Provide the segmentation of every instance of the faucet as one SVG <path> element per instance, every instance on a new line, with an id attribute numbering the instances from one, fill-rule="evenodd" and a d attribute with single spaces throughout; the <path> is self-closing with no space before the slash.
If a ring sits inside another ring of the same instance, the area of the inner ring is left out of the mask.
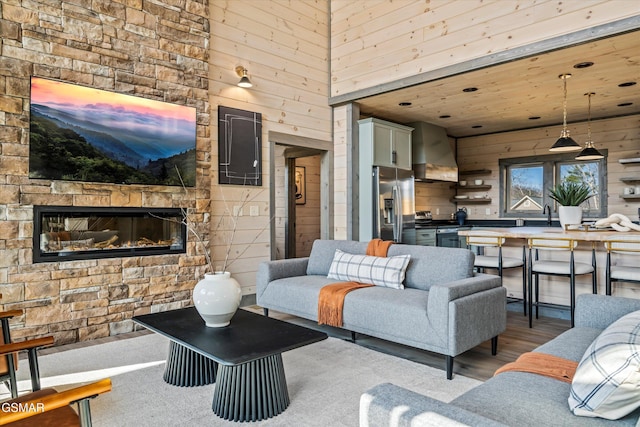
<path id="1" fill-rule="evenodd" d="M 551 226 L 551 209 L 549 205 L 545 205 L 543 209 L 543 216 L 546 212 L 547 216 L 547 225 L 550 226 Z"/>

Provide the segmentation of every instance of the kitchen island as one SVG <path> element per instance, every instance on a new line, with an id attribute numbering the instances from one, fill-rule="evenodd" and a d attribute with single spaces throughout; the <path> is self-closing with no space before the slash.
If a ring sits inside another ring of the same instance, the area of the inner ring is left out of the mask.
<path id="1" fill-rule="evenodd" d="M 470 230 L 459 230 L 459 236 L 465 236 L 482 231 L 496 233 L 507 239 L 503 248 L 503 255 L 507 257 L 520 257 L 522 253 L 522 247 L 527 245 L 527 238 L 545 238 L 570 239 L 579 243 L 574 253 L 576 261 L 590 263 L 595 249 L 598 289 L 598 293 L 604 294 L 606 279 L 605 273 L 606 259 L 606 250 L 604 242 L 624 238 L 636 237 L 640 242 L 640 232 L 635 231 L 625 232 L 619 232 L 609 229 L 565 230 L 560 227 L 529 226 L 517 227 L 491 227 L 475 226 Z M 570 294 L 568 288 L 568 282 L 562 278 L 550 276 L 540 276 L 540 300 L 556 305 L 569 306 L 570 302 Z M 509 297 L 522 298 L 522 276 L 516 272 L 505 271 L 503 278 L 503 284 L 507 289 Z M 630 283 L 618 283 L 614 291 L 614 295 L 635 298 L 640 298 L 640 287 Z M 576 277 L 576 293 L 592 293 L 592 287 L 590 275 Z M 545 310 L 546 314 L 552 316 L 566 317 L 567 313 Z M 616 260 L 629 259 L 634 255 L 616 255 Z M 624 262 L 631 264 L 633 259 Z"/>
<path id="2" fill-rule="evenodd" d="M 592 228 L 587 231 L 583 230 L 565 230 L 560 227 L 526 227 L 474 227 L 470 230 L 460 230 L 458 234 L 462 236 L 468 235 L 472 232 L 476 232 L 479 230 L 485 230 L 497 233 L 508 239 L 548 238 L 556 238 L 571 239 L 580 242 L 604 242 L 608 240 L 614 240 L 622 236 L 636 236 L 640 241 L 640 232 L 631 231 L 629 232 L 619 232 L 608 229 L 594 229 Z"/>

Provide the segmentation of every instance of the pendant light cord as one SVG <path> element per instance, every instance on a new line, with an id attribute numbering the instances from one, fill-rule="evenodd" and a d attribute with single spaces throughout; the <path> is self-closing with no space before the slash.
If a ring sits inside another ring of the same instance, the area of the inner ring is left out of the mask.
<path id="1" fill-rule="evenodd" d="M 593 94 L 591 91 L 589 94 L 588 92 L 588 125 L 587 129 L 588 133 L 587 140 L 590 145 L 591 143 L 591 98 Z"/>
<path id="2" fill-rule="evenodd" d="M 567 75 L 565 74 L 566 75 L 562 75 L 562 77 L 564 85 L 564 92 L 563 111 L 563 129 L 566 133 L 567 125 Z"/>

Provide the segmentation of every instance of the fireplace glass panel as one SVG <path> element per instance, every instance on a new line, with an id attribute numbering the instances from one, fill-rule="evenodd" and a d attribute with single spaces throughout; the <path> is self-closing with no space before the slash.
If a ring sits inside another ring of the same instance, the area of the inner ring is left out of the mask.
<path id="1" fill-rule="evenodd" d="M 186 228 L 182 222 L 182 213 L 180 209 L 145 208 L 91 208 L 44 206 L 34 206 L 34 262 L 47 262 L 54 261 L 181 253 L 185 252 Z"/>

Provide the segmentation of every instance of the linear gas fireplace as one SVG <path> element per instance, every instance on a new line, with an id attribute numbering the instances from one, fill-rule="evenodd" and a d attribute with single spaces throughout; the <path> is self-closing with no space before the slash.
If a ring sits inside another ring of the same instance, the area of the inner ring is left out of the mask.
<path id="1" fill-rule="evenodd" d="M 34 206 L 33 262 L 48 262 L 72 260 L 184 253 L 186 249 L 186 227 L 182 222 L 182 210 L 173 208 L 109 208 L 52 206 Z"/>

